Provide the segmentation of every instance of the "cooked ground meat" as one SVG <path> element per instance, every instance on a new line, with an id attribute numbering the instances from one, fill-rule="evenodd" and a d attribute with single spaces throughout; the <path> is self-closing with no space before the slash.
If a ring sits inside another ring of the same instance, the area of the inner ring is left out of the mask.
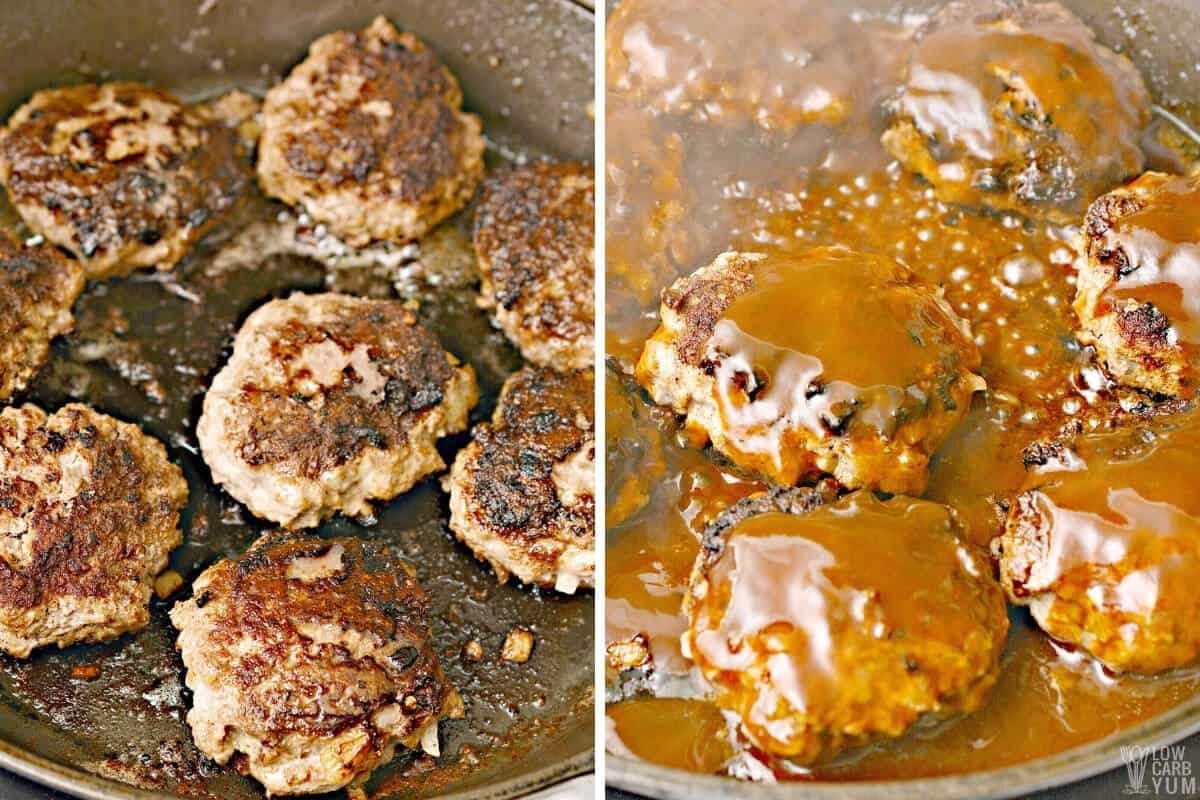
<path id="1" fill-rule="evenodd" d="M 13 244 L 7 236 L 0 234 L 0 401 L 24 390 L 47 360 L 51 340 L 72 330 L 75 322 L 71 310 L 84 287 L 84 273 L 78 262 L 65 258 L 55 247 L 23 247 Z"/>
<path id="2" fill-rule="evenodd" d="M 536 162 L 527 166 L 503 171 L 485 181 L 476 215 L 474 241 L 482 273 L 482 303 L 494 311 L 499 326 L 530 362 L 563 370 L 591 368 L 594 356 L 594 180 L 591 166 L 575 162 Z"/>
<path id="3" fill-rule="evenodd" d="M 478 116 L 461 112 L 462 96 L 458 83 L 433 52 L 412 34 L 398 32 L 383 16 L 358 33 L 336 32 L 314 41 L 307 56 L 264 100 L 257 178 L 265 193 L 302 208 L 352 246 L 363 246 L 374 240 L 407 241 L 419 238 L 469 200 L 482 176 L 484 143 Z"/>
<path id="4" fill-rule="evenodd" d="M 442 673 L 431 635 L 430 598 L 415 579 L 412 568 L 391 556 L 385 548 L 351 539 L 324 540 L 302 535 L 266 535 L 241 556 L 216 563 L 195 580 L 192 598 L 176 605 L 171 613 L 194 701 L 188 719 L 197 748 L 222 765 L 233 759 L 272 794 L 312 794 L 362 784 L 376 767 L 389 761 L 398 745 L 438 753 L 437 719 L 462 714 L 462 702 Z"/>
<path id="5" fill-rule="evenodd" d="M 370 514 L 373 500 L 388 500 L 408 490 L 423 477 L 445 467 L 435 445 L 438 438 L 464 429 L 478 394 L 472 368 L 460 365 L 399 301 L 367 299 L 331 294 L 297 295 L 264 304 L 246 319 L 234 342 L 233 355 L 214 380 L 206 396 L 197 432 L 202 453 L 217 482 L 258 516 L 290 528 L 310 527 L 338 512 L 355 517 Z"/>
<path id="6" fill-rule="evenodd" d="M 237 203 L 249 178 L 248 160 L 234 120 L 221 119 L 211 106 L 187 106 L 169 92 L 133 83 L 112 83 L 39 91 L 13 114 L 0 142 L 0 178 L 26 224 L 49 241 L 71 251 L 80 261 L 90 279 L 120 277 L 145 266 L 169 270 L 197 240 Z"/>
<path id="7" fill-rule="evenodd" d="M 526 368 L 508 378 L 492 421 L 475 427 L 472 443 L 460 452 L 445 483 L 450 495 L 451 527 L 479 558 L 489 561 L 502 581 L 511 573 L 524 583 L 554 588 L 566 593 L 594 585 L 595 541 L 595 500 L 594 377 L 592 369 L 563 373 L 541 368 Z"/>
<path id="8" fill-rule="evenodd" d="M 1200 656 L 1200 632 L 1194 623 L 1200 610 L 1200 500 L 1193 485 L 1200 465 L 1200 423 L 1193 411 L 1185 416 L 1112 432 L 1087 434 L 1049 454 L 1030 475 L 1023 492 L 1011 503 L 1004 532 L 992 544 L 1000 565 L 1002 583 L 1013 603 L 1028 605 L 1035 620 L 1052 637 L 1081 647 L 1113 669 L 1151 673 L 1196 662 Z"/>
<path id="9" fill-rule="evenodd" d="M 848 488 L 869 487 L 895 493 L 920 494 L 926 483 L 929 457 L 967 412 L 973 395 L 984 383 L 975 373 L 981 359 L 963 324 L 934 289 L 920 284 L 908 269 L 888 258 L 837 248 L 818 248 L 793 257 L 730 253 L 676 282 L 663 293 L 660 328 L 647 343 L 637 367 L 637 378 L 655 400 L 686 416 L 687 429 L 740 466 L 787 485 L 828 472 Z"/>
<path id="10" fill-rule="evenodd" d="M 965 0 L 948 4 L 922 32 L 910 62 L 906 82 L 892 104 L 893 120 L 882 142 L 899 161 L 931 182 L 942 201 L 1016 212 L 1062 224 L 1077 224 L 1089 202 L 1140 171 L 1144 163 L 1139 141 L 1150 114 L 1150 97 L 1140 75 L 1128 59 L 1100 45 L 1084 22 L 1056 2 L 1012 5 L 1002 0 Z"/>
<path id="11" fill-rule="evenodd" d="M 737 714 L 739 733 L 770 756 L 806 766 L 847 749 L 879 739 L 900 736 L 923 716 L 948 716 L 981 708 L 997 678 L 1008 627 L 1004 598 L 982 553 L 960 541 L 952 512 L 946 506 L 900 496 L 884 502 L 864 490 L 832 503 L 824 490 L 794 489 L 787 493 L 744 501 L 753 508 L 735 507 L 709 526 L 684 605 L 690 621 L 683 645 L 710 686 L 715 703 Z"/>
<path id="12" fill-rule="evenodd" d="M 1174 177 L 1152 172 L 1097 199 L 1088 210 L 1081 234 L 1081 248 L 1086 259 L 1079 272 L 1074 306 L 1080 321 L 1079 339 L 1094 346 L 1109 375 L 1119 383 L 1162 395 L 1193 398 L 1200 380 L 1200 183 L 1196 178 Z"/>
<path id="13" fill-rule="evenodd" d="M 169 553 L 180 543 L 179 516 L 189 493 L 180 469 L 169 461 L 164 446 L 135 427 L 74 403 L 50 415 L 33 405 L 5 408 L 0 414 L 0 649 L 23 659 L 38 647 L 107 640 L 147 625 L 153 580 L 166 566 Z"/>

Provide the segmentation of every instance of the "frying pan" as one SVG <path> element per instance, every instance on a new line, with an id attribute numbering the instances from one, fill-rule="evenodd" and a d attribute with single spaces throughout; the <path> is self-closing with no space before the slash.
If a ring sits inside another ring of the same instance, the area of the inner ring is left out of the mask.
<path id="1" fill-rule="evenodd" d="M 721 777 L 684 772 L 613 754 L 606 755 L 606 783 L 618 789 L 664 800 L 739 797 L 755 800 L 779 800 L 783 798 L 812 798 L 820 800 L 883 800 L 898 797 L 919 797 L 929 800 L 1023 796 L 1033 792 L 1069 784 L 1122 767 L 1121 746 L 1138 745 L 1157 747 L 1181 740 L 1200 730 L 1200 696 L 1194 696 L 1165 713 L 1106 738 L 1046 758 L 996 770 L 919 780 L 852 783 L 752 784 Z M 1128 4 L 1097 0 L 1060 0 L 1093 28 L 1102 42 L 1127 54 L 1136 62 L 1152 91 L 1159 116 L 1169 114 L 1195 131 L 1200 114 L 1200 7 L 1194 0 L 1144 0 Z M 944 0 L 854 0 L 853 7 L 896 12 L 928 12 L 944 5 Z M 1116 795 L 1123 783 L 1123 771 L 1104 787 Z M 1198 752 L 1193 746 L 1188 753 L 1194 761 Z"/>
<path id="2" fill-rule="evenodd" d="M 196 451 L 194 429 L 204 388 L 228 355 L 230 336 L 247 313 L 272 296 L 326 289 L 417 299 L 420 316 L 450 350 L 476 368 L 482 396 L 471 423 L 489 417 L 502 380 L 522 362 L 476 305 L 467 210 L 437 230 L 409 270 L 386 274 L 367 268 L 330 271 L 309 259 L 290 253 L 251 254 L 216 270 L 217 257 L 233 251 L 247 229 L 276 222 L 284 207 L 252 193 L 242 211 L 198 245 L 173 272 L 91 285 L 76 306 L 77 331 L 54 345 L 50 362 L 25 397 L 49 409 L 77 399 L 141 427 L 165 442 L 190 482 L 191 498 L 183 520 L 185 542 L 171 557 L 186 586 L 165 602 L 154 600 L 148 628 L 110 643 L 39 652 L 27 662 L 0 657 L 0 766 L 63 792 L 90 798 L 192 797 L 237 800 L 262 797 L 259 785 L 205 759 L 195 750 L 183 719 L 190 702 L 166 613 L 198 573 L 217 559 L 241 552 L 264 527 L 215 487 Z M 593 16 L 589 9 L 566 0 L 331 2 L 327 0 L 125 0 L 119 4 L 41 0 L 0 4 L 0 29 L 5 68 L 0 75 L 0 113 L 5 117 L 37 88 L 111 79 L 143 80 L 199 100 L 236 87 L 260 94 L 303 57 L 310 41 L 327 32 L 359 29 L 380 13 L 429 42 L 460 79 L 469 109 L 482 115 L 491 166 L 520 154 L 592 160 Z M 434 637 L 448 675 L 468 703 L 467 718 L 442 724 L 442 757 L 436 761 L 407 751 L 367 785 L 373 796 L 504 798 L 590 771 L 593 741 L 593 601 L 590 592 L 569 598 L 503 585 L 448 534 L 446 499 L 431 478 L 380 510 L 370 526 L 337 519 L 318 530 L 319 535 L 351 535 L 381 540 L 412 564 L 434 599 Z M 534 656 L 524 666 L 502 662 L 497 655 L 508 630 L 520 624 L 536 634 Z M 71 677 L 73 665 L 99 665 L 101 677 L 91 682 Z M 477 664 L 460 657 L 464 643 L 480 641 L 486 656 Z M 441 444 L 447 463 L 467 440 L 465 433 Z M 0 225 L 22 234 L 10 209 L 0 208 Z M 412 278 L 414 269 L 440 281 Z"/>

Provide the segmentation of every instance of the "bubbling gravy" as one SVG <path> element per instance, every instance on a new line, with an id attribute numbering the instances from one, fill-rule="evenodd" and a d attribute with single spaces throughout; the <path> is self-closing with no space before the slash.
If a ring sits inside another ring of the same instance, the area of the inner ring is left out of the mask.
<path id="1" fill-rule="evenodd" d="M 719 9 L 698 3 L 695 22 L 666 3 L 626 0 L 611 19 L 609 40 L 607 281 L 608 425 L 609 452 L 607 541 L 608 747 L 611 751 L 694 772 L 786 780 L 879 780 L 958 774 L 1022 763 L 1100 739 L 1162 713 L 1200 692 L 1200 667 L 1176 669 L 1150 677 L 1110 671 L 1086 654 L 1046 637 L 1023 608 L 1009 606 L 1011 626 L 998 680 L 985 706 L 970 714 L 921 723 L 902 737 L 862 747 L 807 769 L 782 768 L 748 742 L 730 713 L 718 709 L 679 645 L 689 623 L 681 608 L 705 526 L 737 501 L 767 488 L 763 480 L 692 444 L 671 412 L 654 407 L 629 376 L 657 321 L 658 291 L 730 249 L 795 262 L 815 247 L 840 246 L 900 260 L 969 324 L 987 390 L 976 395 L 968 414 L 932 457 L 925 498 L 953 508 L 965 540 L 984 549 L 1002 530 L 1007 501 L 1046 475 L 1026 466 L 1031 448 L 1065 433 L 1101 435 L 1157 401 L 1113 386 L 1074 334 L 1078 223 L 1063 225 L 941 201 L 931 185 L 894 162 L 879 143 L 888 119 L 881 98 L 895 97 L 910 53 L 912 20 L 849 12 L 840 3 L 808 2 L 804 8 L 824 20 L 796 34 L 796 60 L 752 57 L 752 89 L 736 90 L 741 54 L 780 38 L 775 11 L 790 4 L 756 0 L 734 27 L 712 22 Z M 854 387 L 907 386 L 911 341 L 882 339 L 862 296 L 822 279 L 795 276 L 784 303 L 778 286 L 726 313 L 715 334 L 775 370 L 797 353 L 847 366 L 837 378 Z M 1156 255 L 1137 285 L 1122 280 L 1119 289 L 1163 305 L 1185 339 L 1200 335 L 1194 225 L 1200 216 L 1195 193 L 1175 207 L 1127 216 L 1112 233 L 1123 245 Z M 1192 446 L 1129 468 L 1102 458 L 1079 457 L 1080 496 L 1104 497 L 1103 486 L 1137 489 L 1149 508 L 1167 491 L 1179 498 L 1174 512 L 1197 520 L 1187 487 L 1200 473 L 1200 449 Z M 1094 115 L 1047 85 L 1042 96 L 1058 97 L 1079 141 L 1128 133 L 1137 113 L 1123 107 L 1120 129 L 1096 127 Z M 965 103 L 995 86 L 964 84 L 959 92 L 943 81 L 941 101 Z M 1046 60 L 1029 55 L 1030 82 L 1053 83 Z M 853 80 L 829 67 L 846 61 L 829 48 L 857 54 Z M 813 323 L 836 312 L 847 316 L 841 337 Z M 1003 150 L 1004 142 L 963 140 L 986 156 Z M 937 48 L 973 48 L 981 42 L 950 37 Z M 819 98 L 821 113 L 802 114 L 807 98 Z M 1112 508 L 1079 508 L 1105 519 Z M 770 115 L 744 114 L 756 104 Z"/>

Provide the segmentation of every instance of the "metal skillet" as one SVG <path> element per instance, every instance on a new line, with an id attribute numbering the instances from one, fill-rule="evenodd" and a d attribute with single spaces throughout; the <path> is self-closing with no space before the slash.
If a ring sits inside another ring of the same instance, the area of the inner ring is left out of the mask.
<path id="1" fill-rule="evenodd" d="M 882 800 L 900 797 L 949 800 L 1027 796 L 1040 791 L 1060 798 L 1119 795 L 1127 780 L 1121 748 L 1133 746 L 1156 748 L 1187 739 L 1188 753 L 1194 769 L 1200 754 L 1200 696 L 1194 695 L 1164 713 L 1105 738 L 1051 756 L 999 769 L 925 779 L 860 782 L 815 782 L 768 784 L 739 782 L 729 778 L 681 771 L 610 753 L 606 758 L 606 782 L 615 798 L 626 800 L 632 794 L 669 800 L 739 797 L 748 800 L 775 800 L 807 798 L 814 800 Z M 1200 100 L 1194 78 L 1200 66 L 1200 6 L 1192 0 L 1144 0 L 1129 4 L 1097 0 L 1058 0 L 1090 25 L 1102 42 L 1130 55 L 1146 79 L 1154 96 L 1156 117 L 1195 141 Z M 856 0 L 853 6 L 901 14 L 908 12 L 927 13 L 945 5 L 944 0 Z"/>
<path id="2" fill-rule="evenodd" d="M 445 278 L 437 286 L 418 280 L 397 290 L 395 280 L 367 269 L 341 270 L 331 280 L 323 266 L 307 258 L 280 253 L 217 272 L 208 268 L 246 226 L 273 221 L 284 208 L 254 195 L 240 215 L 198 245 L 169 276 L 142 275 L 89 287 L 76 306 L 77 332 L 54 345 L 53 357 L 25 398 L 52 409 L 77 398 L 162 438 L 188 478 L 192 497 L 182 523 L 186 542 L 171 558 L 186 587 L 165 602 L 155 601 L 149 628 L 106 644 L 40 652 L 28 662 L 0 658 L 0 766 L 57 791 L 88 798 L 260 798 L 259 785 L 205 759 L 194 749 L 183 717 L 189 705 L 166 611 L 199 572 L 218 558 L 241 552 L 262 527 L 215 487 L 195 450 L 194 425 L 203 388 L 227 356 L 230 335 L 246 314 L 269 297 L 325 288 L 418 299 L 422 318 L 457 356 L 473 364 L 480 378 L 482 400 L 471 421 L 489 416 L 503 378 L 521 365 L 520 358 L 475 306 L 466 211 L 444 226 L 420 255 L 423 270 Z M 0 76 L 0 114 L 5 117 L 37 88 L 111 79 L 141 80 L 171 89 L 185 98 L 206 98 L 236 87 L 259 94 L 300 59 L 313 38 L 335 30 L 358 30 L 381 12 L 434 47 L 462 84 L 469 108 L 483 116 L 491 166 L 518 153 L 592 160 L 593 16 L 589 9 L 565 0 L 490 2 L 387 0 L 368 4 L 319 0 L 255 3 L 244 0 L 130 0 L 115 5 L 46 0 L 3 4 L 0 14 L 5 69 Z M 384 539 L 414 565 L 434 598 L 435 640 L 450 677 L 468 702 L 468 718 L 445 724 L 441 759 L 402 755 L 367 786 L 372 796 L 508 798 L 591 770 L 593 737 L 592 640 L 593 601 L 590 592 L 568 599 L 503 585 L 447 533 L 445 499 L 432 478 L 381 509 L 373 526 L 334 520 L 319 533 Z M 515 625 L 531 628 L 538 639 L 534 657 L 525 665 L 506 664 L 497 655 L 505 634 Z M 486 657 L 476 664 L 458 656 L 471 638 L 481 641 Z M 72 668 L 86 663 L 101 668 L 94 682 L 72 677 Z M 448 462 L 465 435 L 443 443 Z M 15 788 L 16 796 L 46 797 L 41 789 Z M 16 225 L 12 211 L 0 210 L 0 225 Z M 126 324 L 115 330 L 110 322 L 118 311 Z"/>

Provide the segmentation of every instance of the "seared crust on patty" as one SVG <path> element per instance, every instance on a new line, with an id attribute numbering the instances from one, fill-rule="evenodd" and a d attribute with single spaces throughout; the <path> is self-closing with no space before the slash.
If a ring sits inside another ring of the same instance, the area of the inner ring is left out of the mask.
<path id="1" fill-rule="evenodd" d="M 595 501 L 594 496 L 594 375 L 592 369 L 563 373 L 530 366 L 508 378 L 492 421 L 475 427 L 472 443 L 459 453 L 445 483 L 450 496 L 450 528 L 481 558 L 490 562 L 502 582 L 512 573 L 522 582 L 572 593 L 580 586 L 594 586 Z"/>
<path id="2" fill-rule="evenodd" d="M 217 117 L 210 107 L 187 106 L 169 92 L 133 83 L 112 83 L 39 91 L 12 115 L 0 143 L 0 177 L 17 209 L 30 228 L 79 257 L 89 278 L 120 277 L 142 267 L 171 268 L 194 242 L 238 201 L 249 178 L 244 149 L 234 125 Z"/>
<path id="3" fill-rule="evenodd" d="M 84 272 L 77 262 L 66 258 L 55 248 L 43 246 L 22 248 L 0 234 L 0 400 L 7 399 L 17 392 L 24 390 L 46 361 L 51 340 L 74 329 L 74 320 L 71 309 L 84 288 Z"/>
<path id="4" fill-rule="evenodd" d="M 482 176 L 484 143 L 478 116 L 461 112 L 462 96 L 458 83 L 433 52 L 412 34 L 399 32 L 382 16 L 359 33 L 337 32 L 314 41 L 306 59 L 265 96 L 257 175 L 264 192 L 303 209 L 353 247 L 366 245 L 372 240 L 408 241 L 418 238 L 469 200 Z"/>
<path id="5" fill-rule="evenodd" d="M 499 326 L 530 362 L 563 370 L 587 368 L 593 366 L 594 316 L 594 178 L 591 166 L 576 162 L 540 162 L 503 171 L 485 181 L 475 216 L 474 243 L 482 274 L 482 303 L 494 309 Z"/>
<path id="6" fill-rule="evenodd" d="M 1079 243 L 1086 262 L 1079 272 L 1074 306 L 1080 322 L 1079 340 L 1094 345 L 1109 375 L 1119 383 L 1166 396 L 1193 397 L 1200 380 L 1200 191 L 1198 180 L 1151 172 L 1097 199 L 1088 210 Z"/>
<path id="7" fill-rule="evenodd" d="M 0 649 L 23 659 L 36 647 L 107 640 L 146 625 L 153 580 L 166 566 L 169 552 L 180 543 L 179 516 L 189 494 L 180 469 L 169 461 L 164 446 L 135 427 L 73 403 L 50 415 L 30 404 L 0 411 Z"/>
<path id="8" fill-rule="evenodd" d="M 702 268 L 665 288 L 661 296 L 661 317 L 666 322 L 668 311 L 682 323 L 672 343 L 679 359 L 686 364 L 698 366 L 703 358 L 707 343 L 711 338 L 721 317 L 734 301 L 753 287 L 755 266 L 766 258 L 760 254 L 725 253 L 720 255 L 713 264 Z"/>
<path id="9" fill-rule="evenodd" d="M 663 291 L 659 328 L 646 344 L 636 370 L 637 379 L 656 402 L 686 416 L 686 427 L 701 444 L 705 440 L 736 464 L 786 486 L 828 473 L 848 488 L 871 487 L 894 493 L 921 493 L 927 481 L 929 457 L 968 411 L 973 394 L 985 385 L 975 373 L 981 358 L 965 327 L 934 288 L 922 285 L 906 267 L 888 258 L 839 248 L 817 248 L 795 256 L 726 253 Z"/>
<path id="10" fill-rule="evenodd" d="M 434 446 L 439 437 L 465 429 L 477 392 L 473 369 L 458 362 L 400 301 L 367 299 L 331 294 L 297 295 L 267 303 L 250 315 L 237 335 L 231 359 L 212 382 L 197 431 L 202 453 L 216 481 L 257 515 L 290 528 L 310 527 L 338 512 L 353 516 L 370 514 L 372 500 L 388 500 L 404 492 L 423 477 L 446 466 Z"/>
<path id="11" fill-rule="evenodd" d="M 1088 26 L 1057 2 L 1015 4 L 999 0 L 960 0 L 944 7 L 920 34 L 903 88 L 892 105 L 893 122 L 882 138 L 885 146 L 903 165 L 930 181 L 942 201 L 1010 211 L 1061 224 L 1076 224 L 1089 202 L 1142 169 L 1141 134 L 1150 117 L 1150 97 L 1141 76 L 1129 59 L 1099 44 Z"/>
<path id="12" fill-rule="evenodd" d="M 239 763 L 272 794 L 318 793 L 365 781 L 373 769 L 391 759 L 397 743 L 411 748 L 423 743 L 436 754 L 438 718 L 461 713 L 461 701 L 442 673 L 431 635 L 431 602 L 408 565 L 392 557 L 383 547 L 348 538 L 324 540 L 309 536 L 266 536 L 239 557 L 218 562 L 194 581 L 192 598 L 176 605 L 171 614 L 194 700 L 188 719 L 198 749 L 223 765 L 240 752 Z"/>
<path id="13" fill-rule="evenodd" d="M 697 561 L 696 567 L 703 569 L 723 551 L 726 533 L 747 519 L 763 514 L 775 512 L 796 515 L 803 515 L 822 505 L 826 505 L 835 501 L 838 495 L 836 482 L 825 480 L 812 487 L 775 487 L 765 492 L 753 494 L 742 499 L 723 511 L 703 529 L 701 540 L 703 555 Z"/>
<path id="14" fill-rule="evenodd" d="M 713 702 L 737 715 L 740 733 L 769 756 L 803 766 L 825 760 L 849 748 L 902 734 L 923 716 L 943 717 L 980 709 L 997 679 L 1008 623 L 1003 596 L 982 554 L 960 540 L 953 513 L 945 506 L 900 496 L 883 502 L 864 490 L 834 501 L 828 487 L 786 490 L 743 500 L 722 514 L 707 529 L 683 606 L 690 625 L 683 638 L 684 648 L 710 686 Z"/>

